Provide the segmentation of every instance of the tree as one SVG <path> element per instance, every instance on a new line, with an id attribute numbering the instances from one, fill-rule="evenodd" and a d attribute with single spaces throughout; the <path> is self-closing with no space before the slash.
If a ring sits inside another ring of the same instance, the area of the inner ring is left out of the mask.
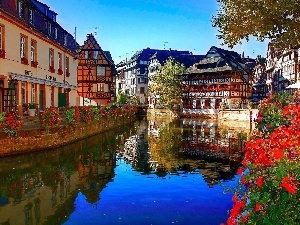
<path id="1" fill-rule="evenodd" d="M 119 91 L 117 96 L 116 103 L 121 104 L 126 104 L 128 100 L 129 96 L 128 98 L 128 95 L 121 91 Z"/>
<path id="2" fill-rule="evenodd" d="M 256 37 L 257 40 L 262 41 L 268 39 L 273 43 L 279 47 L 286 47 L 289 45 L 296 46 L 300 44 L 300 28 L 299 24 L 300 20 L 300 0 L 217 0 L 220 8 L 216 16 L 213 16 L 212 22 L 214 27 L 218 27 L 219 35 L 216 36 L 220 39 L 223 39 L 223 43 L 231 47 L 244 40 L 248 41 L 250 36 Z"/>
<path id="3" fill-rule="evenodd" d="M 149 88 L 148 93 L 150 97 L 155 99 L 158 104 L 164 107 L 171 109 L 181 103 L 182 95 L 182 91 L 180 87 L 181 82 L 181 78 L 178 76 L 186 70 L 185 66 L 176 61 L 173 57 L 168 58 L 163 66 L 160 66 L 155 74 L 150 77 L 151 82 Z"/>

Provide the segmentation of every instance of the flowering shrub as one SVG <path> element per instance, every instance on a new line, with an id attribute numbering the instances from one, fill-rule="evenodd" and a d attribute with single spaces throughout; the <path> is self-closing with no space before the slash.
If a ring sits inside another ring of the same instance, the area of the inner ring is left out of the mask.
<path id="1" fill-rule="evenodd" d="M 267 116 L 273 118 L 282 124 L 277 127 L 271 125 L 272 131 L 268 130 L 268 135 L 255 137 L 248 141 L 244 149 L 245 155 L 239 172 L 241 175 L 241 187 L 235 194 L 233 198 L 234 205 L 230 212 L 230 216 L 227 221 L 227 224 L 300 224 L 300 215 L 299 211 L 300 205 L 300 192 L 299 188 L 300 182 L 300 170 L 299 166 L 300 156 L 300 105 L 297 103 L 291 103 L 287 104 L 282 102 L 283 109 L 272 112 L 281 115 L 276 116 L 268 111 Z M 271 108 L 274 109 L 272 99 L 268 99 Z M 265 123 L 267 120 L 262 118 L 261 123 Z M 266 110 L 268 106 L 263 106 Z"/>
<path id="2" fill-rule="evenodd" d="M 92 107 L 91 111 L 92 109 L 92 116 L 93 120 L 98 121 L 99 121 L 100 117 L 99 116 L 99 111 L 98 107 Z"/>
<path id="3" fill-rule="evenodd" d="M 123 110 L 125 114 L 125 116 L 130 117 L 128 116 L 132 116 L 130 115 L 134 113 L 134 110 L 132 106 L 124 106 L 123 108 L 125 109 Z"/>
<path id="4" fill-rule="evenodd" d="M 72 108 L 66 109 L 66 119 L 68 123 L 69 124 L 73 126 L 76 126 L 80 120 L 80 114 L 79 109 L 77 106 L 76 108 Z"/>
<path id="5" fill-rule="evenodd" d="M 100 107 L 98 111 L 99 115 L 100 118 L 105 117 L 107 116 L 107 112 L 106 108 L 102 107 Z"/>
<path id="6" fill-rule="evenodd" d="M 93 113 L 90 106 L 83 106 L 80 111 L 81 119 L 82 121 L 87 123 L 91 121 L 92 121 L 93 117 Z"/>
<path id="7" fill-rule="evenodd" d="M 0 114 L 0 126 L 9 137 L 17 137 L 18 131 L 20 130 L 22 123 L 20 118 L 17 113 L 12 111 L 13 112 L 8 112 L 6 113 L 4 112 Z"/>
<path id="8" fill-rule="evenodd" d="M 51 108 L 46 108 L 44 112 L 42 113 L 41 118 L 41 124 L 44 129 L 45 129 L 48 133 L 51 128 L 53 128 L 57 127 L 61 123 L 61 119 L 57 109 L 53 107 L 49 107 Z"/>
<path id="9" fill-rule="evenodd" d="M 266 99 L 260 102 L 258 115 L 256 121 L 257 125 L 256 127 L 260 133 L 261 131 L 263 136 L 267 136 L 271 133 L 278 127 L 286 123 L 286 121 L 283 117 L 281 113 L 282 108 L 288 104 L 292 99 L 292 96 L 285 92 L 286 93 L 280 94 L 273 94 L 271 95 Z"/>

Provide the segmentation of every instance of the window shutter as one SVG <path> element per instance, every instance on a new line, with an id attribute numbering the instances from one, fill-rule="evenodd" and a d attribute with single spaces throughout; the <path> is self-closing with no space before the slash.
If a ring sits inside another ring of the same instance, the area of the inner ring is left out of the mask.
<path id="1" fill-rule="evenodd" d="M 104 92 L 109 92 L 108 84 L 105 84 L 104 87 Z"/>
<path id="2" fill-rule="evenodd" d="M 93 92 L 97 92 L 97 84 L 93 84 Z"/>

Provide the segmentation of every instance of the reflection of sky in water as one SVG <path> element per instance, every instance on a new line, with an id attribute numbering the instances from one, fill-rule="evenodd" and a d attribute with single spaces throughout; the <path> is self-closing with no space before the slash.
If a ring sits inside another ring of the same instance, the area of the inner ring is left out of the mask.
<path id="1" fill-rule="evenodd" d="M 102 190 L 100 194 L 100 201 L 94 204 L 87 203 L 85 196 L 80 193 L 77 197 L 75 203 L 75 210 L 70 216 L 65 225 L 88 224 L 124 224 L 128 225 L 159 224 L 177 224 L 194 225 L 205 224 L 210 225 L 219 224 L 226 221 L 228 216 L 227 212 L 233 204 L 231 200 L 232 193 L 223 194 L 226 187 L 235 186 L 237 180 L 228 180 L 224 183 L 225 187 L 219 185 L 209 187 L 199 172 L 189 173 L 184 172 L 174 175 L 168 173 L 165 177 L 160 178 L 155 174 L 143 175 L 139 172 L 133 170 L 131 165 L 127 164 L 122 160 L 118 160 L 115 170 L 116 175 L 112 182 L 107 183 L 107 187 Z"/>

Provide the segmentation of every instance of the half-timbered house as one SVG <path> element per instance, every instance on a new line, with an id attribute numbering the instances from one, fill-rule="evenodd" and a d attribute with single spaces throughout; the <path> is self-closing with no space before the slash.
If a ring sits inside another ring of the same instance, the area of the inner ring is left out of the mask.
<path id="1" fill-rule="evenodd" d="M 203 56 L 205 55 L 195 55 L 191 52 L 187 51 L 183 51 L 173 50 L 169 49 L 171 50 L 162 50 L 155 53 L 150 59 L 149 65 L 148 67 L 149 75 L 148 73 L 149 81 L 149 87 L 151 83 L 151 76 L 158 72 L 161 66 L 163 66 L 167 60 L 171 57 L 172 58 L 187 68 L 198 62 L 205 57 Z M 162 107 L 158 104 L 156 99 L 150 97 L 149 95 L 148 100 L 148 107 L 151 108 L 159 108 Z"/>
<path id="2" fill-rule="evenodd" d="M 92 34 L 88 34 L 83 46 L 79 49 L 78 54 L 78 66 L 77 71 L 78 93 L 83 100 L 80 105 L 84 105 L 86 101 L 87 102 L 94 101 L 98 105 L 106 106 L 114 102 L 115 98 L 115 68 L 109 52 L 103 51 L 95 38 Z"/>
<path id="3" fill-rule="evenodd" d="M 263 99 L 267 97 L 268 91 L 268 87 L 266 83 L 266 58 L 264 58 L 260 56 L 258 56 L 255 61 L 255 64 L 253 70 L 252 68 L 252 72 L 250 80 L 250 84 L 252 85 L 252 94 L 249 100 L 254 103 L 258 102 Z"/>
<path id="4" fill-rule="evenodd" d="M 230 108 L 238 106 L 236 105 L 246 103 L 246 100 L 251 96 L 251 87 L 249 83 L 249 73 L 246 69 L 242 57 L 237 53 L 233 51 L 230 51 L 212 46 L 204 58 L 189 68 L 187 70 L 182 76 L 183 82 L 182 81 L 183 95 L 183 114 L 190 114 L 198 115 L 205 114 L 217 114 L 220 107 L 225 105 Z"/>

